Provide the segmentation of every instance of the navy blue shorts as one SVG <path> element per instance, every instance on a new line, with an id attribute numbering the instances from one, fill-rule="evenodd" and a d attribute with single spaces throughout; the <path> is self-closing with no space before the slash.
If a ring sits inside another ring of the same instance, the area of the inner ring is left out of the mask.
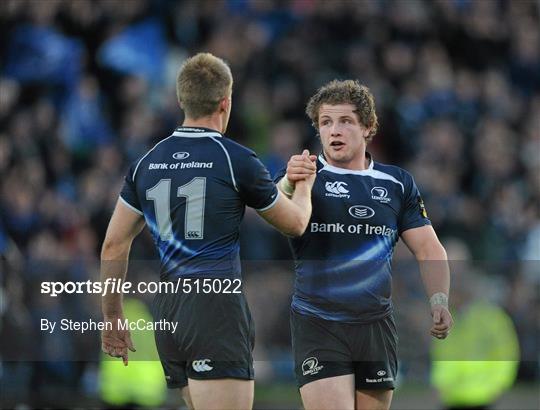
<path id="1" fill-rule="evenodd" d="M 152 313 L 155 321 L 162 319 L 179 322 L 175 333 L 156 329 L 155 338 L 158 352 L 169 388 L 180 388 L 188 385 L 188 378 L 202 380 L 229 378 L 253 380 L 254 374 L 252 353 L 254 346 L 255 329 L 247 303 L 243 294 L 213 294 L 187 293 L 185 294 L 156 294 L 152 306 Z"/>

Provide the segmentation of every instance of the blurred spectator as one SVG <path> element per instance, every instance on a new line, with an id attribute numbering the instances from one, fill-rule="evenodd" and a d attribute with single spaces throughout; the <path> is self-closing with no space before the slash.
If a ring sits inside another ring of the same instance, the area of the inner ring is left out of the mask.
<path id="1" fill-rule="evenodd" d="M 98 85 L 95 78 L 87 77 L 82 79 L 76 90 L 71 95 L 66 103 L 64 123 L 65 127 L 62 133 L 63 141 L 65 145 L 72 153 L 78 157 L 85 158 L 100 146 L 110 143 L 112 137 L 110 128 L 100 109 L 101 105 Z"/>
<path id="2" fill-rule="evenodd" d="M 510 317 L 500 305 L 503 294 L 497 287 L 497 281 L 475 270 L 469 259 L 468 251 L 460 241 L 450 240 L 446 244 L 449 259 L 453 261 L 452 266 L 452 303 L 455 325 L 445 342 L 432 341 L 431 356 L 433 360 L 431 370 L 431 382 L 438 389 L 442 403 L 449 409 L 490 409 L 499 397 L 511 388 L 516 379 L 520 354 L 517 333 Z"/>

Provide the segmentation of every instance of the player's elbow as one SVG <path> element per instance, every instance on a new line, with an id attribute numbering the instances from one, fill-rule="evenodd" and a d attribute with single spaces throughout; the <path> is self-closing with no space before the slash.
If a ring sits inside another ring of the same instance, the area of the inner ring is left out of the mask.
<path id="1" fill-rule="evenodd" d="M 120 241 L 118 241 L 113 238 L 106 237 L 104 241 L 102 246 L 101 253 L 101 260 L 115 260 L 121 257 L 129 251 L 129 246 L 126 246 L 126 244 Z"/>
<path id="2" fill-rule="evenodd" d="M 106 260 L 110 259 L 110 257 L 114 252 L 116 246 L 114 241 L 111 240 L 106 238 L 102 245 L 101 252 L 101 258 L 102 260 Z"/>
<path id="3" fill-rule="evenodd" d="M 289 231 L 285 232 L 286 235 L 290 237 L 298 237 L 302 235 L 304 233 L 305 229 L 306 228 L 302 228 L 300 225 L 290 229 Z"/>
<path id="4" fill-rule="evenodd" d="M 295 219 L 293 224 L 291 226 L 290 231 L 286 233 L 289 236 L 293 237 L 297 237 L 303 235 L 306 229 L 309 222 L 310 216 L 311 215 L 307 215 L 299 214 Z"/>
<path id="5" fill-rule="evenodd" d="M 437 238 L 436 240 L 432 240 L 428 241 L 419 248 L 415 254 L 417 260 L 421 261 L 432 260 L 447 260 L 447 255 L 446 251 L 443 246 Z"/>

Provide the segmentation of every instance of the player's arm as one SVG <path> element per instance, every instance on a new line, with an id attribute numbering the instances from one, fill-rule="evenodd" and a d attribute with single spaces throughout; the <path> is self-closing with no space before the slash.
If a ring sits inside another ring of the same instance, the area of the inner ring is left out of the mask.
<path id="1" fill-rule="evenodd" d="M 124 280 L 126 275 L 129 254 L 132 242 L 141 231 L 145 224 L 144 218 L 125 205 L 120 199 L 116 205 L 107 230 L 101 253 L 101 280 L 103 285 L 109 278 L 109 283 L 113 279 Z M 117 319 L 123 320 L 122 295 L 108 291 L 102 298 L 102 310 L 105 320 L 113 323 L 113 330 L 102 332 L 102 350 L 111 356 L 123 358 L 125 364 L 127 364 L 127 349 L 134 351 L 129 332 L 117 329 Z"/>
<path id="2" fill-rule="evenodd" d="M 423 283 L 430 300 L 433 321 L 433 325 L 431 329 L 431 334 L 435 337 L 442 339 L 446 337 L 453 323 L 452 317 L 448 309 L 448 299 L 450 284 L 450 275 L 446 252 L 431 225 L 424 226 L 405 230 L 401 235 L 402 239 L 414 255 L 419 264 Z"/>
<path id="3" fill-rule="evenodd" d="M 303 234 L 308 224 L 311 217 L 312 208 L 311 199 L 311 190 L 315 178 L 315 174 L 313 174 L 304 180 L 297 183 L 296 188 L 290 200 L 284 195 L 280 195 L 275 205 L 271 208 L 267 210 L 259 212 L 259 215 L 265 219 L 269 223 L 286 235 L 291 236 L 299 236 Z"/>
<path id="4" fill-rule="evenodd" d="M 242 155 L 232 162 L 234 168 L 235 180 L 241 197 L 245 204 L 255 209 L 264 220 L 286 235 L 293 236 L 298 236 L 304 233 L 311 216 L 311 191 L 315 178 L 315 166 L 310 177 L 298 186 L 298 192 L 291 199 L 281 194 L 272 180 L 268 171 L 252 151 L 243 150 L 235 154 Z M 309 153 L 306 149 L 304 153 L 309 160 Z"/>

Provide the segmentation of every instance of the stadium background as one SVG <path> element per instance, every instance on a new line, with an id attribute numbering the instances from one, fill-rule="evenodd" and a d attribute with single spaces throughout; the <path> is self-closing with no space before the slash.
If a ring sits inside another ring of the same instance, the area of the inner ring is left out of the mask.
<path id="1" fill-rule="evenodd" d="M 233 110 L 227 135 L 255 150 L 273 174 L 304 146 L 317 150 L 317 140 L 304 112 L 305 103 L 318 86 L 334 78 L 357 78 L 374 92 L 381 128 L 370 149 L 376 160 L 401 165 L 414 174 L 435 228 L 446 245 L 457 277 L 453 298 L 468 291 L 471 298 L 487 298 L 508 312 L 517 330 L 522 357 L 516 386 L 498 403 L 499 408 L 538 408 L 539 355 L 540 213 L 540 3 L 536 1 L 403 0 L 335 1 L 299 0 L 279 1 L 13 0 L 0 1 L 0 249 L 3 256 L 0 280 L 1 350 L 0 389 L 3 405 L 97 406 L 100 398 L 99 340 L 60 335 L 50 347 L 32 322 L 45 314 L 60 316 L 76 312 L 99 317 L 99 305 L 81 300 L 41 297 L 32 287 L 52 271 L 58 281 L 96 279 L 100 245 L 127 166 L 182 122 L 175 95 L 175 74 L 183 59 L 196 52 L 209 51 L 229 61 L 234 77 Z M 242 234 L 245 285 L 257 327 L 257 405 L 261 408 L 298 406 L 290 365 L 288 306 L 293 278 L 286 241 L 247 211 Z M 393 408 L 432 408 L 441 406 L 429 381 L 428 309 L 414 263 L 399 246 L 394 278 L 397 318 L 402 340 L 401 384 Z M 146 233 L 136 240 L 132 254 L 136 260 L 154 260 L 150 238 Z M 135 264 L 127 278 L 158 279 Z M 38 349 L 51 361 L 32 362 L 25 353 Z M 76 360 L 81 350 L 94 355 L 94 362 Z M 178 396 L 169 396 L 168 403 L 179 403 Z"/>

